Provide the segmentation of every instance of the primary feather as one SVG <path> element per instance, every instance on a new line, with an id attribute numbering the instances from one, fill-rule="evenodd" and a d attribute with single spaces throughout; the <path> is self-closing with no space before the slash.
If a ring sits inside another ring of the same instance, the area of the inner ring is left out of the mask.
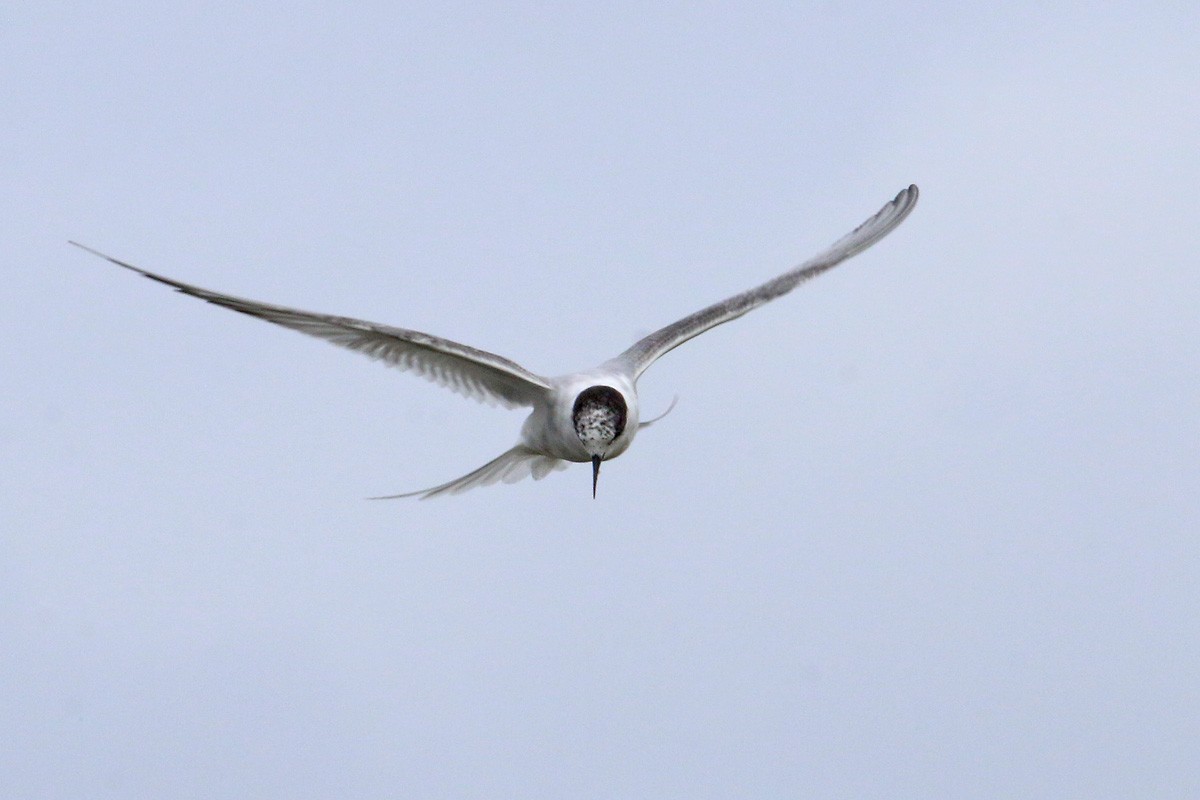
<path id="1" fill-rule="evenodd" d="M 185 283 L 150 272 L 75 242 L 71 244 L 183 293 L 229 309 L 319 338 L 427 379 L 472 399 L 508 407 L 532 406 L 549 387 L 547 380 L 500 356 L 432 335 L 353 318 L 314 313 L 227 295 Z"/>

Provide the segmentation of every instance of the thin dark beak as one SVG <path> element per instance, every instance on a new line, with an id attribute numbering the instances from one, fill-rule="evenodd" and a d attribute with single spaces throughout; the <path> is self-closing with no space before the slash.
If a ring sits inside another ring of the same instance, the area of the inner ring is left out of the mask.
<path id="1" fill-rule="evenodd" d="M 596 489 L 602 457 L 598 455 L 592 457 L 593 473 L 593 497 L 595 500 L 596 494 Z"/>

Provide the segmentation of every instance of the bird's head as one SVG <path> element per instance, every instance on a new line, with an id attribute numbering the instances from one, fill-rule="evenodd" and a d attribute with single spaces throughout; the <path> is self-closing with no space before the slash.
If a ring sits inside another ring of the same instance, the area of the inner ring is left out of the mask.
<path id="1" fill-rule="evenodd" d="M 629 408 L 623 395 L 611 386 L 594 385 L 579 393 L 574 403 L 572 417 L 575 430 L 593 465 L 593 497 L 595 497 L 600 465 L 614 441 L 624 432 Z"/>

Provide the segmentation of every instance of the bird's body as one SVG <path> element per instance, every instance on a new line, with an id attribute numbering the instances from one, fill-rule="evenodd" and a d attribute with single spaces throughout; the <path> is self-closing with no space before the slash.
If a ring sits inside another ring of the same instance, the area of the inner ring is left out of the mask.
<path id="1" fill-rule="evenodd" d="M 318 337 L 427 378 L 467 396 L 504 406 L 530 408 L 517 445 L 478 469 L 455 480 L 428 489 L 387 497 L 432 496 L 458 492 L 499 481 L 512 482 L 529 476 L 538 479 L 570 462 L 592 462 L 594 495 L 600 464 L 627 451 L 638 431 L 656 420 L 640 421 L 637 382 L 643 372 L 662 355 L 703 332 L 745 314 L 872 245 L 896 227 L 910 213 L 918 198 L 917 186 L 910 186 L 864 223 L 822 253 L 767 283 L 708 307 L 643 338 L 621 354 L 592 369 L 553 378 L 542 377 L 503 357 L 427 334 L 351 318 L 312 313 L 221 294 L 146 271 L 82 245 L 77 246 L 188 295 Z"/>

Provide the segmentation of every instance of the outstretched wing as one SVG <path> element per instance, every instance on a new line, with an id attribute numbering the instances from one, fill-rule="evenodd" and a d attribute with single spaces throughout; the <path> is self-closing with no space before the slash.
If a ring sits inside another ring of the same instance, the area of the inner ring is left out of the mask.
<path id="1" fill-rule="evenodd" d="M 418 496 L 425 499 L 445 494 L 458 494 L 479 486 L 491 485 L 499 481 L 514 483 L 530 476 L 539 481 L 552 471 L 566 469 L 568 462 L 544 455 L 522 445 L 517 445 L 481 467 L 459 478 L 431 488 L 405 493 L 369 498 L 374 499 L 394 499 Z"/>
<path id="2" fill-rule="evenodd" d="M 788 272 L 762 285 L 712 305 L 644 337 L 613 360 L 629 370 L 635 379 L 660 357 L 692 338 L 716 326 L 737 318 L 753 309 L 789 292 L 797 286 L 871 246 L 897 227 L 913 209 L 918 199 L 918 188 L 911 184 L 873 216 L 821 253 Z"/>
<path id="3" fill-rule="evenodd" d="M 508 407 L 530 406 L 551 387 L 545 379 L 500 356 L 425 333 L 397 328 L 352 318 L 313 313 L 226 295 L 174 280 L 142 269 L 75 242 L 71 244 L 190 296 L 325 340 L 381 361 L 390 366 L 410 371 L 468 397 L 492 404 L 498 403 Z"/>

